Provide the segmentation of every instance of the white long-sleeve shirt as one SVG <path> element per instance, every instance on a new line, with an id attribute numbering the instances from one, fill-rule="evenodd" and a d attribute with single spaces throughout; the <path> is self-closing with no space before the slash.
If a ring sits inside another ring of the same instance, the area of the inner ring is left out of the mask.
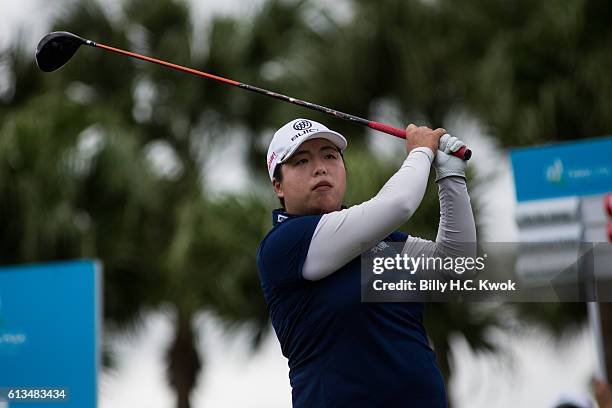
<path id="1" fill-rule="evenodd" d="M 421 147 L 412 150 L 399 169 L 387 182 L 375 197 L 361 204 L 323 215 L 314 232 L 302 271 L 303 277 L 308 280 L 319 280 L 329 275 L 389 235 L 412 216 L 420 204 L 425 192 L 434 155 L 429 148 Z M 476 246 L 464 243 L 476 243 L 476 230 L 465 178 L 452 176 L 441 179 L 438 183 L 440 204 L 440 220 L 437 237 L 435 242 L 409 236 L 402 252 L 410 256 L 473 256 L 472 249 Z"/>

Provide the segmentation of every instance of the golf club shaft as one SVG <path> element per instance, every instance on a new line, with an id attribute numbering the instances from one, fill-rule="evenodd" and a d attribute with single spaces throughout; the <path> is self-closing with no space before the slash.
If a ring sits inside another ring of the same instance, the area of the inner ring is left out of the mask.
<path id="1" fill-rule="evenodd" d="M 404 129 L 397 128 L 378 122 L 369 120 L 353 115 L 335 110 L 319 105 L 260 88 L 211 74 L 153 58 L 109 46 L 91 41 L 87 41 L 87 45 L 101 48 L 105 50 L 165 66 L 179 71 L 186 72 L 199 76 L 218 81 L 244 89 L 278 99 L 313 110 L 332 115 L 338 118 L 364 125 L 376 130 L 401 138 L 406 138 L 406 133 Z M 456 152 L 450 153 L 464 160 L 468 160 L 471 156 L 471 152 L 468 148 L 464 146 Z"/>

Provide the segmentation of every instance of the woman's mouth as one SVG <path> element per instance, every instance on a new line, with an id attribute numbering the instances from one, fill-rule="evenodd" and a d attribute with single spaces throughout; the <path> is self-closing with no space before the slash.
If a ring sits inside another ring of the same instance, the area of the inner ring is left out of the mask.
<path id="1" fill-rule="evenodd" d="M 332 186 L 329 182 L 321 181 L 314 186 L 313 191 L 326 191 L 332 188 Z"/>

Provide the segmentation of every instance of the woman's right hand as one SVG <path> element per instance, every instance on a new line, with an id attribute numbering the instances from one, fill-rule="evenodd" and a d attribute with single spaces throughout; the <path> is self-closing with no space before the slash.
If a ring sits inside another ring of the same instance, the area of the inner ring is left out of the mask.
<path id="1" fill-rule="evenodd" d="M 421 147 L 426 147 L 430 148 L 435 157 L 439 144 L 439 140 L 446 132 L 446 130 L 442 128 L 433 129 L 423 126 L 418 127 L 411 123 L 406 129 L 406 147 L 408 155 L 414 148 Z"/>

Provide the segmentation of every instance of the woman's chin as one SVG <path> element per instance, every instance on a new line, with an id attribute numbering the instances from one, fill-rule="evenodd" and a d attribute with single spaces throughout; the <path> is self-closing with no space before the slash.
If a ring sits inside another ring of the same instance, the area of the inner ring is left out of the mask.
<path id="1" fill-rule="evenodd" d="M 326 201 L 318 203 L 314 206 L 313 207 L 313 214 L 323 214 L 328 213 L 339 210 L 342 206 L 334 201 L 333 203 L 330 199 L 329 201 Z"/>
<path id="2" fill-rule="evenodd" d="M 297 215 L 315 215 L 324 214 L 339 210 L 341 209 L 341 203 L 331 197 L 320 197 L 319 199 L 310 201 L 305 205 L 300 208 L 292 208 L 294 212 L 288 211 L 291 213 Z"/>

